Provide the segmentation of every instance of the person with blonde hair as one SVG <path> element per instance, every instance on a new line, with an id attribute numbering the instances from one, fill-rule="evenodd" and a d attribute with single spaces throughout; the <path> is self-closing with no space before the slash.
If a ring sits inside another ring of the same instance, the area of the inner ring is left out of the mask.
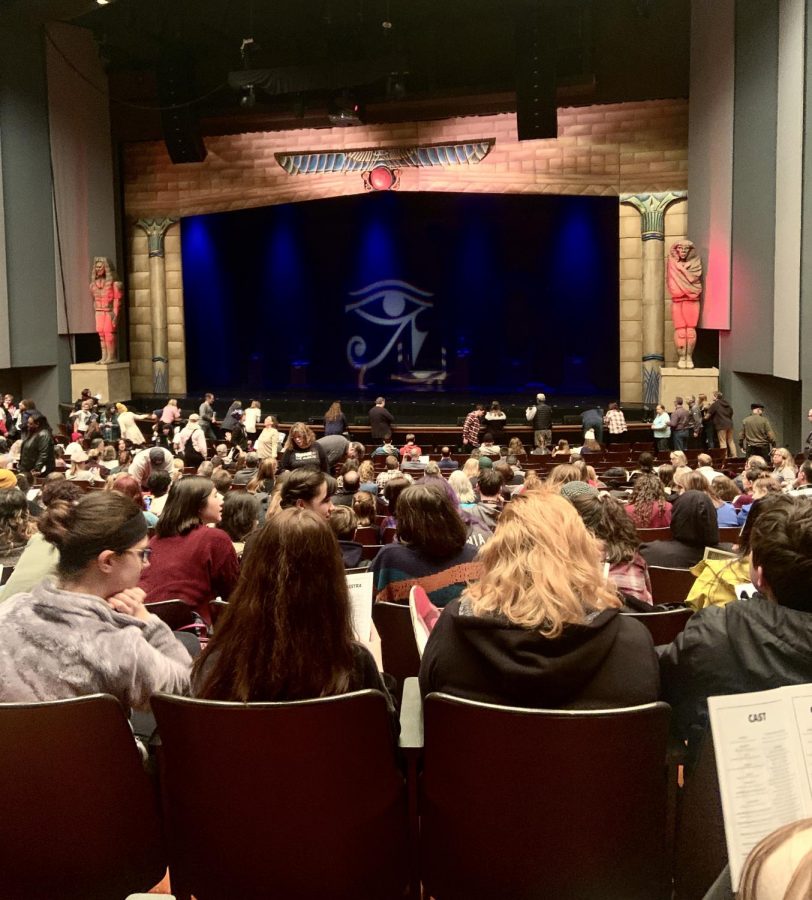
<path id="1" fill-rule="evenodd" d="M 564 483 L 582 480 L 580 471 L 577 467 L 569 463 L 564 463 L 555 466 L 550 472 L 546 482 L 549 487 L 558 491 Z"/>
<path id="2" fill-rule="evenodd" d="M 775 448 L 772 453 L 772 460 L 774 468 L 773 475 L 780 479 L 784 483 L 792 484 L 797 476 L 797 469 L 792 455 L 787 448 Z"/>
<path id="3" fill-rule="evenodd" d="M 620 707 L 656 701 L 659 691 L 657 661 L 649 631 L 634 619 L 618 615 L 622 603 L 604 575 L 601 546 L 566 499 L 550 491 L 534 491 L 515 498 L 505 509 L 492 539 L 480 549 L 481 577 L 465 589 L 459 600 L 449 604 L 431 634 L 422 659 L 420 674 L 421 693 L 440 691 L 479 701 L 534 708 L 601 708 Z"/>
<path id="4" fill-rule="evenodd" d="M 144 444 L 146 440 L 144 435 L 136 423 L 136 420 L 143 420 L 151 418 L 146 414 L 136 414 L 130 411 L 126 405 L 120 402 L 116 402 L 115 407 L 118 417 L 118 424 L 122 438 L 130 441 L 134 444 L 139 446 Z"/>
<path id="5" fill-rule="evenodd" d="M 477 502 L 473 487 L 470 480 L 463 471 L 457 470 L 451 473 L 448 480 L 449 484 L 456 494 L 462 507 L 471 509 Z"/>

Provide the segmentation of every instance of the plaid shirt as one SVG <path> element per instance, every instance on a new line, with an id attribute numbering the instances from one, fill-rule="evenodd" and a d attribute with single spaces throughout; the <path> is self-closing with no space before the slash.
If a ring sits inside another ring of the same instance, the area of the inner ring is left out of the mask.
<path id="1" fill-rule="evenodd" d="M 478 412 L 473 411 L 467 415 L 463 426 L 462 437 L 463 444 L 468 444 L 474 447 L 479 447 L 480 419 Z"/>
<path id="2" fill-rule="evenodd" d="M 624 414 L 619 410 L 609 410 L 604 417 L 604 423 L 610 434 L 620 434 L 627 431 L 627 427 Z"/>

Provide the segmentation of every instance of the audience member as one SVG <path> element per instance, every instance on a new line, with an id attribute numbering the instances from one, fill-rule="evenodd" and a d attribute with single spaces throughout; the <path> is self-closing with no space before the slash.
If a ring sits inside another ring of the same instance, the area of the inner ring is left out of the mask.
<path id="1" fill-rule="evenodd" d="M 584 435 L 584 440 L 588 440 L 588 433 L 592 431 L 592 439 L 596 441 L 599 449 L 603 439 L 603 410 L 599 407 L 593 407 L 581 413 L 582 430 Z"/>
<path id="2" fill-rule="evenodd" d="M 359 490 L 352 498 L 351 506 L 356 515 L 357 521 L 357 527 L 373 529 L 376 537 L 375 543 L 379 543 L 380 535 L 376 521 L 376 508 L 375 497 L 371 494 L 365 491 Z"/>
<path id="3" fill-rule="evenodd" d="M 347 506 L 336 506 L 329 519 L 330 526 L 337 537 L 345 568 L 354 568 L 361 565 L 363 557 L 363 545 L 354 539 L 357 526 L 357 520 L 354 510 Z"/>
<path id="4" fill-rule="evenodd" d="M 696 471 L 691 471 L 681 478 L 681 485 L 685 491 L 700 491 L 708 494 L 714 506 L 717 516 L 717 523 L 719 527 L 733 527 L 738 526 L 737 513 L 731 502 L 726 502 L 718 496 L 703 475 Z"/>
<path id="5" fill-rule="evenodd" d="M 259 522 L 259 502 L 255 496 L 247 492 L 239 491 L 231 491 L 226 494 L 222 509 L 222 518 L 217 527 L 226 533 L 231 540 L 238 558 L 242 555 L 246 538 L 255 530 Z"/>
<path id="6" fill-rule="evenodd" d="M 801 496 L 812 496 L 812 462 L 807 458 L 801 465 L 792 488 L 788 493 Z"/>
<path id="7" fill-rule="evenodd" d="M 97 483 L 101 484 L 104 480 L 98 473 L 93 471 L 88 468 L 89 456 L 83 449 L 77 448 L 72 453 L 70 459 L 70 465 L 66 475 L 67 480 L 79 482 Z"/>
<path id="8" fill-rule="evenodd" d="M 46 417 L 35 409 L 28 412 L 27 416 L 21 419 L 22 444 L 20 450 L 18 470 L 22 472 L 44 475 L 54 470 L 55 466 L 54 453 L 54 440 Z"/>
<path id="9" fill-rule="evenodd" d="M 752 582 L 759 592 L 751 599 L 707 608 L 694 615 L 678 638 L 665 651 L 660 659 L 664 699 L 672 705 L 674 729 L 679 738 L 691 742 L 707 727 L 707 697 L 762 690 L 812 681 L 812 506 L 806 499 L 775 495 L 765 500 L 750 533 Z"/>
<path id="10" fill-rule="evenodd" d="M 297 422 L 291 428 L 284 449 L 281 465 L 282 469 L 290 470 L 305 467 L 316 468 L 324 472 L 328 471 L 327 457 L 324 449 L 316 440 L 312 429 L 303 422 Z"/>
<path id="11" fill-rule="evenodd" d="M 636 528 L 665 528 L 669 526 L 671 521 L 671 504 L 667 501 L 664 485 L 656 473 L 643 473 L 635 480 L 629 502 L 625 507 L 625 511 L 630 517 Z"/>
<path id="12" fill-rule="evenodd" d="M 493 533 L 496 527 L 504 505 L 504 499 L 501 492 L 504 485 L 503 477 L 499 472 L 492 468 L 480 472 L 478 483 L 480 498 L 479 502 L 475 504 L 468 509 L 470 516 L 478 520 L 489 532 Z"/>
<path id="13" fill-rule="evenodd" d="M 407 433 L 404 445 L 399 449 L 398 453 L 402 459 L 410 455 L 413 450 L 417 450 L 417 455 L 418 457 L 422 455 L 422 449 L 415 442 L 415 434 Z"/>
<path id="14" fill-rule="evenodd" d="M 234 473 L 232 484 L 248 484 L 256 475 L 260 460 L 256 453 L 248 452 L 244 459 L 244 466 Z"/>
<path id="15" fill-rule="evenodd" d="M 279 437 L 279 433 L 276 427 L 276 420 L 274 416 L 267 416 L 264 421 L 264 426 L 262 431 L 256 441 L 254 446 L 254 450 L 261 459 L 272 459 L 276 460 L 278 451 Z"/>
<path id="16" fill-rule="evenodd" d="M 769 419 L 764 414 L 764 403 L 754 401 L 751 405 L 751 414 L 743 419 L 740 436 L 740 440 L 748 457 L 758 455 L 766 459 L 770 457 L 770 448 L 774 445 L 776 438 Z"/>
<path id="17" fill-rule="evenodd" d="M 386 695 L 393 720 L 396 712 L 371 653 L 353 639 L 345 571 L 337 540 L 325 520 L 307 509 L 289 508 L 275 515 L 258 534 L 251 566 L 244 571 L 213 637 L 193 667 L 193 694 L 203 699 L 242 702 L 298 701 L 372 688 Z"/>
<path id="18" fill-rule="evenodd" d="M 569 444 L 566 439 L 560 439 L 557 443 L 552 452 L 552 458 L 566 459 L 568 462 L 572 452 Z"/>
<path id="19" fill-rule="evenodd" d="M 394 479 L 401 478 L 405 478 L 409 481 L 412 481 L 412 477 L 401 473 L 398 459 L 393 455 L 388 455 L 385 461 L 385 469 L 376 476 L 376 484 L 380 492 L 384 490 L 387 483 Z"/>
<path id="20" fill-rule="evenodd" d="M 251 399 L 247 408 L 245 409 L 243 417 L 243 426 L 248 437 L 252 441 L 256 440 L 258 424 L 262 415 L 261 410 L 260 401 L 255 399 Z"/>
<path id="21" fill-rule="evenodd" d="M 36 525 L 29 515 L 28 505 L 24 491 L 16 487 L 0 488 L 0 568 L 8 566 L 15 566 L 21 557 L 30 538 L 36 532 Z"/>
<path id="22" fill-rule="evenodd" d="M 413 447 L 408 455 L 404 456 L 401 466 L 403 472 L 420 474 L 425 470 L 425 464 L 421 460 L 421 454 L 419 448 Z"/>
<path id="23" fill-rule="evenodd" d="M 464 421 L 462 429 L 462 443 L 463 451 L 473 448 L 479 447 L 480 442 L 479 438 L 481 426 L 481 420 L 485 412 L 483 404 L 476 404 L 473 410 L 469 412 Z"/>
<path id="24" fill-rule="evenodd" d="M 129 469 L 129 474 L 135 477 L 142 487 L 146 487 L 149 478 L 152 473 L 158 471 L 168 472 L 172 466 L 173 454 L 169 451 L 160 447 L 154 447 L 139 451 L 134 457 Z"/>
<path id="25" fill-rule="evenodd" d="M 553 414 L 552 409 L 546 401 L 546 394 L 538 393 L 535 398 L 535 402 L 528 406 L 525 412 L 526 421 L 534 427 L 534 445 L 533 454 L 546 454 L 552 441 Z"/>
<path id="26" fill-rule="evenodd" d="M 316 444 L 324 450 L 327 460 L 328 471 L 332 472 L 335 466 L 349 458 L 351 445 L 349 440 L 342 434 L 328 434 L 317 439 Z"/>
<path id="27" fill-rule="evenodd" d="M 369 493 L 376 497 L 378 494 L 378 489 L 376 481 L 376 475 L 374 465 L 371 460 L 363 460 L 358 469 L 360 481 L 360 489 Z"/>
<path id="28" fill-rule="evenodd" d="M 609 565 L 608 578 L 616 587 L 622 596 L 649 605 L 653 603 L 651 584 L 647 566 L 639 551 L 640 544 L 634 525 L 620 502 L 605 494 L 599 494 L 591 491 L 568 497 L 588 529 L 601 543 L 604 562 Z"/>
<path id="29" fill-rule="evenodd" d="M 223 503 L 211 480 L 195 476 L 180 479 L 173 487 L 149 545 L 151 552 L 150 566 L 141 575 L 140 586 L 146 591 L 147 603 L 176 598 L 183 600 L 209 625 L 211 621 L 209 602 L 216 598 L 227 599 L 237 580 L 240 565 L 230 539 L 223 531 L 205 526 L 220 523 Z"/>
<path id="30" fill-rule="evenodd" d="M 657 404 L 655 412 L 655 416 L 652 422 L 653 437 L 654 437 L 658 451 L 665 451 L 669 449 L 671 433 L 670 417 L 663 404 Z"/>
<path id="31" fill-rule="evenodd" d="M 658 700 L 659 685 L 656 659 L 649 631 L 636 620 L 618 615 L 622 603 L 604 577 L 599 546 L 568 501 L 550 492 L 531 492 L 512 501 L 504 512 L 493 538 L 480 551 L 482 574 L 442 614 L 430 636 L 421 662 L 420 685 L 423 695 L 437 690 L 478 701 L 534 708 L 592 708 L 623 707 Z"/>
<path id="32" fill-rule="evenodd" d="M 696 490 L 689 490 L 680 496 L 673 505 L 670 525 L 672 540 L 661 540 L 644 543 L 639 551 L 649 566 L 689 569 L 703 558 L 705 547 L 718 547 L 719 537 L 716 510 L 708 493 Z"/>
<path id="33" fill-rule="evenodd" d="M 607 412 L 604 418 L 604 425 L 608 431 L 607 444 L 619 442 L 622 434 L 628 431 L 628 427 L 626 423 L 625 417 L 617 402 L 611 402 L 608 406 Z"/>
<path id="34" fill-rule="evenodd" d="M 477 550 L 467 542 L 467 529 L 447 494 L 437 487 L 417 484 L 404 489 L 397 499 L 396 513 L 399 543 L 383 546 L 373 562 L 374 589 L 376 601 L 406 602 L 412 585 L 422 584 L 435 606 L 441 607 L 458 597 L 467 581 L 478 577 L 479 565 L 473 562 Z M 386 488 L 391 489 L 393 481 Z"/>
<path id="35" fill-rule="evenodd" d="M 339 401 L 335 401 L 329 407 L 324 416 L 324 436 L 345 434 L 348 430 L 348 426 Z"/>
<path id="36" fill-rule="evenodd" d="M 185 465 L 192 467 L 198 467 L 206 460 L 208 453 L 205 431 L 200 416 L 194 412 L 189 418 L 186 425 L 178 434 L 176 438 L 178 452 L 183 458 Z"/>
<path id="37" fill-rule="evenodd" d="M 781 492 L 781 482 L 774 476 L 766 473 L 758 476 L 752 484 L 752 502 L 741 506 L 737 516 L 737 521 L 733 524 L 744 525 L 748 517 L 749 512 L 755 502 L 769 495 Z"/>
<path id="38" fill-rule="evenodd" d="M 339 505 L 352 506 L 354 497 L 359 490 L 360 486 L 360 476 L 357 468 L 348 468 L 342 476 L 341 486 L 331 498 L 333 505 Z"/>
<path id="39" fill-rule="evenodd" d="M 208 477 L 212 482 L 220 498 L 224 500 L 230 491 L 231 486 L 233 482 L 233 477 L 231 473 L 223 467 L 218 467 L 208 475 L 198 472 L 201 477 Z"/>
<path id="40" fill-rule="evenodd" d="M 398 478 L 392 479 L 385 484 L 384 491 L 384 498 L 387 505 L 387 514 L 380 527 L 383 529 L 393 528 L 397 528 L 397 502 L 402 491 L 413 483 L 409 476 L 404 476 Z"/>
<path id="41" fill-rule="evenodd" d="M 714 391 L 713 396 L 713 401 L 710 405 L 707 412 L 708 418 L 716 434 L 719 447 L 725 448 L 729 457 L 736 458 L 738 454 L 733 429 L 733 409 L 720 391 Z"/>
<path id="42" fill-rule="evenodd" d="M 684 399 L 680 396 L 676 396 L 674 403 L 675 405 L 670 417 L 671 437 L 675 451 L 684 451 L 687 446 L 688 439 L 691 429 L 691 418 L 689 412 L 684 406 Z"/>
<path id="43" fill-rule="evenodd" d="M 527 453 L 524 446 L 519 438 L 513 436 L 508 443 L 508 454 L 514 456 L 518 459 L 521 459 L 527 456 Z"/>
<path id="44" fill-rule="evenodd" d="M 377 397 L 375 404 L 369 411 L 368 416 L 370 428 L 370 435 L 373 442 L 386 439 L 391 440 L 391 436 L 395 420 L 391 412 L 385 408 L 385 397 Z"/>
<path id="45" fill-rule="evenodd" d="M 105 490 L 111 490 L 122 494 L 130 498 L 142 511 L 148 528 L 154 527 L 158 519 L 157 515 L 147 510 L 142 491 L 138 481 L 132 476 L 126 473 L 121 473 L 112 477 L 105 487 Z"/>
<path id="46" fill-rule="evenodd" d="M 76 504 L 61 499 L 52 502 L 40 522 L 41 533 L 60 552 L 56 580 L 47 579 L 35 585 L 30 593 L 17 594 L 0 605 L 0 702 L 30 702 L 54 700 L 98 693 L 113 694 L 126 708 L 147 709 L 153 692 L 185 693 L 188 689 L 189 655 L 167 626 L 144 608 L 144 593 L 136 586 L 148 562 L 146 523 L 137 506 L 121 494 L 100 492 L 86 496 Z"/>
<path id="47" fill-rule="evenodd" d="M 371 455 L 373 456 L 391 456 L 389 455 L 397 456 L 399 451 L 392 442 L 391 434 L 386 434 L 381 445 L 376 448 Z"/>
<path id="48" fill-rule="evenodd" d="M 695 471 L 703 475 L 709 484 L 713 483 L 715 478 L 719 477 L 723 473 L 716 471 L 713 467 L 713 461 L 711 456 L 701 452 L 697 457 L 697 467 Z"/>
<path id="49" fill-rule="evenodd" d="M 170 473 L 165 471 L 155 471 L 149 477 L 147 483 L 147 489 L 151 495 L 151 499 L 149 509 L 154 515 L 160 517 L 168 497 L 168 492 L 172 481 Z"/>
<path id="50" fill-rule="evenodd" d="M 477 498 L 470 479 L 461 471 L 458 470 L 451 473 L 448 480 L 449 484 L 456 494 L 459 502 L 462 508 L 469 511 L 476 506 Z"/>
<path id="51" fill-rule="evenodd" d="M 772 460 L 774 468 L 773 474 L 782 481 L 782 483 L 792 484 L 797 476 L 797 469 L 794 462 L 794 458 L 787 448 L 775 448 L 772 454 Z"/>
<path id="52" fill-rule="evenodd" d="M 480 454 L 494 458 L 501 458 L 501 448 L 494 441 L 494 435 L 490 432 L 485 432 L 482 439 L 479 449 L 480 449 Z"/>
<path id="53" fill-rule="evenodd" d="M 222 421 L 221 426 L 224 432 L 230 432 L 238 421 L 242 419 L 242 404 L 240 399 L 234 399 L 228 408 L 225 416 Z"/>
<path id="54" fill-rule="evenodd" d="M 330 518 L 333 507 L 331 500 L 330 480 L 329 476 L 319 470 L 308 467 L 292 470 L 282 484 L 280 490 L 280 508 L 284 509 L 292 507 L 296 507 L 309 509 L 326 519 Z"/>

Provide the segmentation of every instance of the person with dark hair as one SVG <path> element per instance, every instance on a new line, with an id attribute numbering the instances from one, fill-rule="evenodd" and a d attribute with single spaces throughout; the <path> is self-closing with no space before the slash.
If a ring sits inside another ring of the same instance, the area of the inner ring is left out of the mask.
<path id="1" fill-rule="evenodd" d="M 480 443 L 479 437 L 481 426 L 481 421 L 485 412 L 483 404 L 476 404 L 473 410 L 467 415 L 463 424 L 462 433 L 462 446 L 464 451 L 470 448 L 478 448 Z"/>
<path id="2" fill-rule="evenodd" d="M 625 510 L 636 528 L 665 528 L 669 526 L 671 521 L 671 505 L 667 500 L 664 486 L 657 474 L 652 472 L 639 475 L 634 483 L 629 503 L 625 506 Z"/>
<path id="3" fill-rule="evenodd" d="M 281 464 L 281 469 L 290 470 L 306 467 L 319 469 L 323 472 L 328 472 L 328 462 L 325 450 L 317 441 L 311 428 L 303 422 L 296 422 L 290 429 L 284 448 Z"/>
<path id="4" fill-rule="evenodd" d="M 501 457 L 501 448 L 494 440 L 494 435 L 489 431 L 483 434 L 481 443 L 479 447 L 480 453 L 482 455 L 488 456 L 494 459 Z"/>
<path id="5" fill-rule="evenodd" d="M 275 514 L 258 534 L 251 566 L 245 569 L 210 642 L 195 663 L 192 676 L 193 694 L 201 699 L 240 702 L 287 702 L 335 695 L 371 688 L 385 694 L 394 721 L 395 710 L 371 653 L 353 638 L 349 600 L 344 566 L 336 537 L 325 520 L 310 510 L 292 507 Z"/>
<path id="6" fill-rule="evenodd" d="M 244 456 L 244 467 L 237 470 L 234 474 L 232 483 L 237 484 L 242 484 L 247 485 L 252 479 L 256 475 L 260 460 L 256 453 L 250 452 Z"/>
<path id="7" fill-rule="evenodd" d="M 301 469 L 294 469 L 285 480 L 280 491 L 280 508 L 284 509 L 296 506 L 309 509 L 325 519 L 330 519 L 333 507 L 328 477 L 325 473 L 310 467 L 305 467 Z"/>
<path id="8" fill-rule="evenodd" d="M 398 456 L 398 449 L 393 443 L 391 434 L 387 433 L 384 437 L 380 446 L 377 447 L 371 454 L 372 457 L 379 456 Z"/>
<path id="9" fill-rule="evenodd" d="M 397 527 L 397 515 L 396 510 L 399 497 L 403 490 L 412 484 L 411 476 L 406 475 L 402 475 L 386 482 L 383 493 L 384 499 L 387 505 L 387 514 L 383 522 L 380 527 L 383 530 Z"/>
<path id="10" fill-rule="evenodd" d="M 709 495 L 702 491 L 687 489 L 672 506 L 670 529 L 672 536 L 672 540 L 661 540 L 645 543 L 640 547 L 640 553 L 650 566 L 690 569 L 703 558 L 705 548 L 719 546 L 719 535 L 716 509 Z"/>
<path id="11" fill-rule="evenodd" d="M 812 496 L 812 462 L 808 458 L 800 466 L 795 480 L 791 489 L 788 493 L 792 495 L 807 496 Z"/>
<path id="12" fill-rule="evenodd" d="M 376 543 L 380 541 L 380 533 L 377 527 L 376 520 L 376 504 L 375 497 L 368 492 L 359 490 L 352 498 L 352 508 L 356 515 L 357 519 L 358 527 L 375 529 Z"/>
<path id="13" fill-rule="evenodd" d="M 379 396 L 376 400 L 374 406 L 368 411 L 368 415 L 370 428 L 370 437 L 373 442 L 387 438 L 391 441 L 391 435 L 394 429 L 394 417 L 390 411 L 385 408 L 385 398 Z"/>
<path id="14" fill-rule="evenodd" d="M 23 472 L 44 475 L 49 473 L 55 469 L 54 448 L 54 441 L 49 424 L 45 416 L 34 408 L 28 412 L 23 429 L 24 434 L 19 461 L 19 470 Z"/>
<path id="15" fill-rule="evenodd" d="M 146 522 L 134 502 L 115 492 L 94 492 L 75 504 L 62 500 L 53 500 L 38 524 L 43 537 L 58 549 L 57 579 L 45 579 L 28 593 L 18 593 L 0 605 L 0 702 L 37 702 L 101 693 L 114 695 L 124 706 L 147 710 L 153 692 L 187 693 L 191 658 L 166 624 L 144 608 L 144 592 L 136 586 L 144 568 L 150 564 Z"/>
<path id="16" fill-rule="evenodd" d="M 189 605 L 208 625 L 211 621 L 209 602 L 219 596 L 226 601 L 237 580 L 239 573 L 239 563 L 230 539 L 223 531 L 205 526 L 220 523 L 223 503 L 211 480 L 196 476 L 179 479 L 172 487 L 162 514 L 157 523 L 155 535 L 150 541 L 151 564 L 142 574 L 140 585 L 146 592 L 148 602 L 179 598 Z"/>
<path id="17" fill-rule="evenodd" d="M 172 482 L 171 476 L 169 472 L 161 471 L 155 471 L 149 477 L 147 483 L 147 489 L 151 495 L 151 499 L 149 509 L 153 514 L 159 517 L 163 511 L 168 496 L 168 492 Z"/>
<path id="18" fill-rule="evenodd" d="M 148 528 L 153 528 L 156 524 L 158 519 L 157 515 L 147 510 L 146 505 L 141 488 L 137 479 L 126 473 L 121 473 L 112 477 L 105 487 L 105 490 L 117 491 L 130 498 L 142 511 Z"/>
<path id="19" fill-rule="evenodd" d="M 134 457 L 129 469 L 129 474 L 136 478 L 142 487 L 146 487 L 150 474 L 158 471 L 169 472 L 174 459 L 173 455 L 169 450 L 162 447 L 153 447 L 146 449 L 140 450 Z"/>
<path id="20" fill-rule="evenodd" d="M 246 492 L 238 491 L 229 491 L 225 496 L 222 511 L 222 518 L 217 527 L 223 530 L 229 536 L 234 546 L 234 550 L 239 558 L 242 554 L 246 538 L 257 528 L 259 516 L 259 502 L 255 496 Z"/>
<path id="21" fill-rule="evenodd" d="M 435 606 L 442 607 L 458 597 L 467 582 L 479 576 L 479 566 L 473 561 L 477 550 L 467 542 L 468 530 L 446 492 L 434 486 L 416 484 L 403 489 L 397 500 L 396 512 L 399 543 L 384 546 L 378 553 L 373 564 L 373 581 L 376 601 L 407 602 L 412 585 L 419 584 L 424 587 Z M 394 482 L 386 486 L 388 491 Z"/>
<path id="22" fill-rule="evenodd" d="M 693 739 L 707 727 L 707 697 L 762 690 L 812 682 L 812 506 L 807 499 L 777 494 L 759 501 L 760 508 L 749 535 L 751 554 L 751 581 L 758 591 L 751 599 L 734 601 L 723 606 L 711 606 L 695 614 L 675 641 L 663 653 L 660 660 L 664 699 L 672 705 L 674 728 L 680 739 Z"/>
<path id="23" fill-rule="evenodd" d="M 496 527 L 504 505 L 504 499 L 501 494 L 504 486 L 504 479 L 501 473 L 494 468 L 484 468 L 480 473 L 478 480 L 478 485 L 480 500 L 467 511 L 470 517 L 477 520 L 488 532 L 493 533 Z"/>
<path id="24" fill-rule="evenodd" d="M 653 604 L 651 584 L 647 566 L 639 551 L 640 543 L 633 523 L 619 501 L 605 494 L 597 494 L 593 491 L 568 497 L 589 530 L 601 542 L 604 562 L 609 565 L 608 578 L 622 595 L 649 605 Z"/>
<path id="25" fill-rule="evenodd" d="M 7 566 L 15 566 L 22 555 L 31 535 L 35 529 L 33 521 L 30 517 L 25 493 L 17 487 L 0 489 L 0 568 Z"/>

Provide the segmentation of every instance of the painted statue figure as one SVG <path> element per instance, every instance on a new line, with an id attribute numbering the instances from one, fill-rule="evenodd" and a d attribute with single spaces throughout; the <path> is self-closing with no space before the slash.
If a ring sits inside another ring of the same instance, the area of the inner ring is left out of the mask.
<path id="1" fill-rule="evenodd" d="M 679 240 L 670 247 L 667 269 L 667 284 L 672 300 L 672 315 L 674 330 L 674 340 L 678 355 L 678 368 L 694 368 L 692 356 L 697 340 L 696 327 L 698 323 L 700 307 L 702 264 L 691 240 Z"/>
<path id="2" fill-rule="evenodd" d="M 117 362 L 116 343 L 116 330 L 123 292 L 122 282 L 118 281 L 114 268 L 109 259 L 97 256 L 93 261 L 90 289 L 94 305 L 96 330 L 99 336 L 101 348 L 101 357 L 97 362 L 101 364 Z"/>

